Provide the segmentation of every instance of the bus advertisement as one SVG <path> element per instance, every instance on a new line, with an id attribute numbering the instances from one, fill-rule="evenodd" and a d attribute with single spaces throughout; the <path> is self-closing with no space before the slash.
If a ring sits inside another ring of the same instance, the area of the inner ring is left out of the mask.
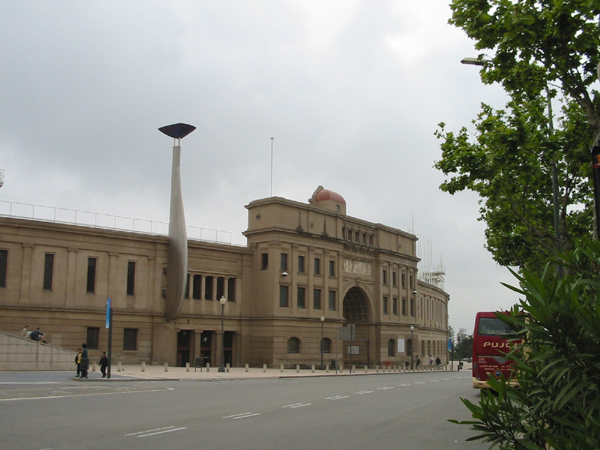
<path id="1" fill-rule="evenodd" d="M 502 375 L 514 385 L 517 385 L 517 380 L 512 379 L 513 372 L 511 367 L 513 362 L 506 359 L 506 355 L 514 344 L 511 340 L 516 338 L 514 331 L 506 324 L 496 317 L 495 312 L 479 312 L 476 316 L 475 327 L 473 337 L 473 355 L 472 376 L 473 388 L 482 389 L 491 389 L 488 383 L 489 373 L 496 379 L 500 379 Z"/>

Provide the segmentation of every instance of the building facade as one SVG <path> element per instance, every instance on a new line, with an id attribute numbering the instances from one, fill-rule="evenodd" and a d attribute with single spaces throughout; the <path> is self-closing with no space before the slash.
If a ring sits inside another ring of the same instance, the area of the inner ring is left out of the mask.
<path id="1" fill-rule="evenodd" d="M 417 279 L 416 235 L 346 215 L 346 202 L 339 194 L 319 187 L 306 204 L 277 197 L 255 200 L 245 207 L 248 211 L 247 246 L 240 246 L 188 240 L 188 279 L 184 303 L 176 318 L 167 319 L 165 308 L 168 266 L 168 237 L 0 216 L 0 331 L 17 333 L 26 325 L 41 327 L 52 344 L 75 350 L 85 341 L 93 356 L 107 349 L 106 307 L 108 297 L 113 308 L 112 349 L 113 361 L 182 365 L 201 357 L 212 366 L 219 365 L 221 356 L 232 365 L 304 366 L 329 364 L 333 361 L 362 365 L 401 365 L 438 356 L 446 362 L 448 294 L 440 287 Z"/>

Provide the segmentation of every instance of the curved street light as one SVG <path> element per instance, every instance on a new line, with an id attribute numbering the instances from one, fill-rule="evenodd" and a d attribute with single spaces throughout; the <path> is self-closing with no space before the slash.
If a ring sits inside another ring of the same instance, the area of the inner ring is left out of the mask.
<path id="1" fill-rule="evenodd" d="M 227 301 L 225 297 L 226 296 L 222 296 L 219 301 L 221 305 L 221 313 L 222 311 L 221 317 L 221 350 L 220 365 L 218 369 L 218 372 L 225 372 L 224 353 L 224 308 Z"/>

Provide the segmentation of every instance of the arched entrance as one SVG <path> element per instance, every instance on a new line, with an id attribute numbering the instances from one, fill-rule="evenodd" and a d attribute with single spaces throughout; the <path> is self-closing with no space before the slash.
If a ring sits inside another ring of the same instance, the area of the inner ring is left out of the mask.
<path id="1" fill-rule="evenodd" d="M 370 356 L 369 328 L 370 318 L 370 310 L 368 298 L 364 291 L 358 287 L 352 287 L 346 294 L 343 301 L 343 315 L 346 321 L 346 325 L 354 324 L 355 328 L 355 339 L 352 341 L 343 341 L 343 357 L 346 364 L 369 364 Z"/>

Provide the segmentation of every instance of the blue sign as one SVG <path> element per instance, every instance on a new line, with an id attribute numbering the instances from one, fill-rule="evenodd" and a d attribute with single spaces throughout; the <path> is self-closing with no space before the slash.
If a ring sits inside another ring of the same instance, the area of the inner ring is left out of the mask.
<path id="1" fill-rule="evenodd" d="M 110 318 L 111 302 L 111 298 L 108 298 L 107 301 L 106 320 L 106 327 L 107 329 L 110 328 Z"/>
<path id="2" fill-rule="evenodd" d="M 452 351 L 452 339 L 448 339 L 448 350 L 451 351 Z"/>

